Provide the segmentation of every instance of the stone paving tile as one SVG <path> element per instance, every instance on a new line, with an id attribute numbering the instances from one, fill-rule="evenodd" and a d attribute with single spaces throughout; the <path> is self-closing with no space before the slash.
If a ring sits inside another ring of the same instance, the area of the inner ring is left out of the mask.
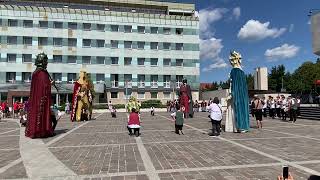
<path id="1" fill-rule="evenodd" d="M 4 149 L 19 148 L 19 136 L 1 136 L 0 139 L 0 149 Z"/>
<path id="2" fill-rule="evenodd" d="M 0 179 L 16 179 L 27 178 L 27 176 L 25 168 L 22 162 L 10 168 L 4 172 L 0 174 Z"/>
<path id="3" fill-rule="evenodd" d="M 0 123 L 0 129 L 2 129 L 11 128 L 9 129 L 19 128 L 19 127 L 18 123 L 4 120 L 1 120 Z"/>
<path id="4" fill-rule="evenodd" d="M 303 166 L 307 167 L 316 171 L 320 172 L 320 163 L 316 163 L 318 164 L 304 164 Z M 319 160 L 320 158 L 320 157 L 318 158 Z"/>
<path id="5" fill-rule="evenodd" d="M 143 171 L 145 170 L 137 145 L 109 145 L 111 146 L 99 147 L 92 147 L 70 148 L 50 148 L 50 151 L 63 163 L 72 170 L 79 175 L 104 174 L 108 173 L 129 172 Z"/>
<path id="6" fill-rule="evenodd" d="M 20 158 L 20 152 L 18 148 L 17 150 L 5 151 L 0 151 L 0 168 L 5 166 L 11 162 L 12 162 Z"/>
<path id="7" fill-rule="evenodd" d="M 179 143 L 148 144 L 144 144 L 152 161 L 154 165 L 156 170 L 169 169 L 191 168 L 202 167 L 233 165 L 253 164 L 258 163 L 266 163 L 277 162 L 273 160 L 239 147 L 220 141 L 216 141 L 212 142 L 201 142 Z"/>
<path id="8" fill-rule="evenodd" d="M 93 178 L 84 178 L 84 180 L 149 180 L 149 178 L 145 175 L 131 175 L 129 176 L 119 176 L 109 177 Z"/>
<path id="9" fill-rule="evenodd" d="M 281 158 L 285 160 L 292 161 L 302 161 L 315 160 L 319 159 L 320 155 L 320 141 L 313 140 L 301 138 L 296 138 L 292 139 L 288 138 L 289 139 L 279 139 L 257 140 L 250 140 L 236 141 L 239 143 L 258 150 Z"/>
<path id="10" fill-rule="evenodd" d="M 282 174 L 282 166 L 275 166 L 274 167 L 270 167 L 248 168 L 231 169 L 219 170 L 197 171 L 178 172 L 168 173 L 163 173 L 159 174 L 161 180 L 270 180 L 277 179 L 277 176 Z M 294 179 L 306 179 L 310 176 L 308 174 L 299 170 L 290 167 L 290 172 Z"/>
<path id="11" fill-rule="evenodd" d="M 92 145 L 111 144 L 120 144 L 135 143 L 135 139 L 134 138 L 129 136 L 128 133 L 124 133 L 104 134 L 100 133 L 90 134 L 74 134 L 72 133 L 55 143 L 50 146 L 58 146 L 56 147 L 63 146 L 75 146 Z"/>
<path id="12" fill-rule="evenodd" d="M 254 129 L 250 129 L 250 132 L 246 133 L 229 133 L 223 132 L 221 133 L 221 137 L 229 139 L 239 139 L 256 138 L 270 138 L 270 139 L 278 137 L 286 137 L 288 136 L 280 133 L 274 132 L 273 132 L 262 130 Z"/>
<path id="13" fill-rule="evenodd" d="M 127 131 L 127 129 L 126 124 L 122 124 L 124 125 L 113 125 L 97 126 L 85 126 L 81 127 L 73 132 L 74 133 L 93 133 L 110 132 L 122 132 Z"/>
<path id="14" fill-rule="evenodd" d="M 273 128 L 270 130 L 281 132 L 293 134 L 301 136 L 307 136 L 319 138 L 319 142 L 320 140 L 320 126 L 300 126 L 292 124 L 291 123 L 291 128 L 290 126 L 285 128 Z"/>
<path id="15" fill-rule="evenodd" d="M 153 132 L 148 131 L 144 132 L 142 130 L 143 135 L 142 138 L 144 143 L 161 142 L 180 141 L 190 141 L 209 140 L 213 140 L 213 137 L 211 137 L 198 131 L 194 130 L 187 130 L 183 131 L 185 135 L 181 135 L 175 134 L 173 127 L 171 131 L 151 131 Z"/>

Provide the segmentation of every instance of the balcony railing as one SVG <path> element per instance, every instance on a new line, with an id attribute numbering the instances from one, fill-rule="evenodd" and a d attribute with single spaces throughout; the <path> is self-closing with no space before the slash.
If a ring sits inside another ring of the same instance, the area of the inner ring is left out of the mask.
<path id="1" fill-rule="evenodd" d="M 132 88 L 132 81 L 126 81 L 125 87 L 128 88 Z"/>
<path id="2" fill-rule="evenodd" d="M 114 81 L 116 80 L 112 81 L 111 86 L 112 84 L 112 88 L 118 88 L 119 86 L 118 81 Z"/>
<path id="3" fill-rule="evenodd" d="M 182 82 L 177 81 L 176 84 L 176 88 L 179 89 L 182 83 Z"/>
<path id="4" fill-rule="evenodd" d="M 158 82 L 156 81 L 152 81 L 151 84 L 151 88 L 158 88 Z"/>
<path id="5" fill-rule="evenodd" d="M 106 82 L 104 80 L 100 80 L 95 82 L 98 84 L 102 84 Z"/>
<path id="6" fill-rule="evenodd" d="M 31 80 L 29 79 L 25 80 L 24 79 L 24 83 L 31 83 Z"/>
<path id="7" fill-rule="evenodd" d="M 145 88 L 145 82 L 144 81 L 140 81 L 139 83 L 138 81 L 138 88 Z"/>
<path id="8" fill-rule="evenodd" d="M 170 82 L 164 82 L 164 88 L 170 88 Z"/>

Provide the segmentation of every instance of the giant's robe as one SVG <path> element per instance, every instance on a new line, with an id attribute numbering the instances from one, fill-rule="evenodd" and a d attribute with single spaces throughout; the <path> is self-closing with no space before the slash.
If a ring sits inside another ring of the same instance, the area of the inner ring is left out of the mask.
<path id="1" fill-rule="evenodd" d="M 249 119 L 249 104 L 248 91 L 245 73 L 239 68 L 233 68 L 231 71 L 230 75 L 231 81 L 231 85 L 232 101 L 235 125 L 237 130 L 249 130 L 250 126 Z"/>
<path id="2" fill-rule="evenodd" d="M 47 71 L 43 69 L 37 69 L 32 73 L 32 78 L 30 92 L 30 96 L 28 104 L 29 105 L 28 118 L 25 131 L 25 136 L 32 138 L 41 138 L 53 136 L 54 131 L 52 127 L 52 122 L 50 118 L 51 110 L 50 111 L 51 101 L 51 83 L 49 77 L 49 75 Z"/>
<path id="3" fill-rule="evenodd" d="M 185 107 L 185 113 L 186 117 L 188 116 L 193 117 L 193 103 L 192 98 L 191 89 L 189 85 L 184 85 L 182 84 L 179 89 L 179 97 L 180 107 L 183 106 Z"/>
<path id="4" fill-rule="evenodd" d="M 72 106 L 71 117 L 71 121 L 81 121 L 81 117 L 82 109 L 86 109 L 86 110 L 90 111 L 91 108 L 92 104 L 92 95 L 91 91 L 88 86 L 85 86 L 79 83 L 80 82 L 75 82 L 74 84 L 74 88 L 72 100 Z M 80 97 L 79 94 L 81 92 L 85 92 L 83 97 Z M 89 111 L 89 116 L 90 114 L 90 112 Z"/>

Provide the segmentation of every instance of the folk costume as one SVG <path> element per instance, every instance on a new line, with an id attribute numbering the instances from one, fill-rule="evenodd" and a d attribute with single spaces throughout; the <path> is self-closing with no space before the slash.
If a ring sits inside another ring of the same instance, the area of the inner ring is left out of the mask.
<path id="1" fill-rule="evenodd" d="M 74 83 L 74 88 L 72 102 L 71 121 L 77 121 L 88 120 L 89 118 L 93 99 L 92 92 L 92 88 L 93 88 L 89 83 L 87 74 L 85 70 L 81 70 L 80 72 L 80 76 L 78 81 Z"/>
<path id="2" fill-rule="evenodd" d="M 46 69 L 48 62 L 48 58 L 46 54 L 42 53 L 36 56 L 35 65 L 37 66 L 36 70 L 33 72 L 32 77 L 30 92 L 29 104 L 29 108 L 25 132 L 25 136 L 32 138 L 42 138 L 49 137 L 54 135 L 54 131 L 52 126 L 52 122 L 50 118 L 51 112 L 50 108 L 51 104 L 51 80 L 49 74 Z"/>

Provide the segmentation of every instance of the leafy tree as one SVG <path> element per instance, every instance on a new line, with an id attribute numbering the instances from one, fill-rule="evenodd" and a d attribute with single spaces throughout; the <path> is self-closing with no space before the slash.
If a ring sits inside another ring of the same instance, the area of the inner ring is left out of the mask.
<path id="1" fill-rule="evenodd" d="M 247 84 L 248 88 L 248 90 L 253 90 L 254 88 L 254 76 L 251 74 L 247 74 L 249 75 L 246 75 Z"/>
<path id="2" fill-rule="evenodd" d="M 270 90 L 275 90 L 273 91 L 279 92 L 281 91 L 283 79 L 285 76 L 285 69 L 284 65 L 278 65 L 280 66 L 275 66 L 271 68 L 271 71 L 268 77 L 268 85 Z"/>

